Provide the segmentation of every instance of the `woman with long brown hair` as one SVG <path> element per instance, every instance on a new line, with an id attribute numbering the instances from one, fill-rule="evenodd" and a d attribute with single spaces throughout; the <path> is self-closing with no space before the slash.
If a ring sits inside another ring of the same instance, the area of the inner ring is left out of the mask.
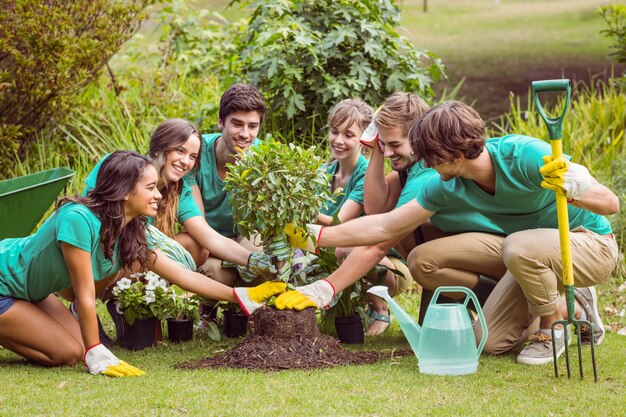
<path id="1" fill-rule="evenodd" d="M 247 289 L 228 287 L 182 267 L 157 249 L 151 249 L 146 239 L 146 216 L 156 216 L 161 195 L 157 187 L 157 171 L 148 158 L 135 152 L 119 151 L 113 153 L 103 162 L 94 188 L 84 197 L 62 199 L 51 217 L 30 237 L 0 240 L 0 345 L 34 362 L 48 366 L 72 365 L 83 359 L 90 373 L 117 376 L 142 375 L 142 371 L 120 360 L 100 343 L 97 326 L 95 295 L 100 287 L 121 268 L 149 269 L 182 288 L 209 298 L 239 303 L 246 312 L 251 313 L 268 298 L 286 287 L 281 283 L 267 282 L 258 287 Z M 77 301 L 78 322 L 54 293 L 68 288 L 72 290 Z"/>
<path id="2" fill-rule="evenodd" d="M 194 200 L 191 189 L 181 179 L 189 172 L 200 168 L 201 135 L 197 127 L 192 123 L 182 119 L 173 118 L 162 122 L 155 130 L 152 135 L 148 154 L 154 161 L 158 174 L 157 187 L 162 197 L 156 216 L 148 218 L 148 223 L 154 227 L 148 227 L 148 239 L 170 257 L 189 269 L 194 270 L 205 261 L 209 253 L 214 257 L 245 267 L 252 274 L 268 277 L 276 273 L 272 258 L 268 255 L 258 252 L 252 252 L 236 242 L 221 235 L 208 224 Z M 85 181 L 87 185 L 83 195 L 93 187 L 100 165 L 106 156 L 92 171 Z M 191 254 L 178 242 L 183 242 L 185 247 L 193 246 L 201 249 Z M 176 233 L 176 223 L 183 225 L 184 232 Z M 191 239 L 196 245 L 187 244 Z"/>

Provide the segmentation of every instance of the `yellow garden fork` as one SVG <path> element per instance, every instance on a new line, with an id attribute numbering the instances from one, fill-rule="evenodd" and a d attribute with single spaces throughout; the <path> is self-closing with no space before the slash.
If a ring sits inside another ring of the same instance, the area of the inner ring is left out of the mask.
<path id="1" fill-rule="evenodd" d="M 565 342 L 565 355 L 568 379 L 571 378 L 570 362 L 568 342 L 569 337 L 568 333 L 570 324 L 574 326 L 577 337 L 580 379 L 584 377 L 582 360 L 581 341 L 581 334 L 582 326 L 587 326 L 591 331 L 591 356 L 593 365 L 594 381 L 597 382 L 597 371 L 595 353 L 595 344 L 593 328 L 589 321 L 575 319 L 574 281 L 571 255 L 570 234 L 566 193 L 562 190 L 556 192 L 556 201 L 562 263 L 563 282 L 568 314 L 567 319 L 555 321 L 551 327 L 555 378 L 559 376 L 557 360 L 557 347 L 555 335 L 555 327 L 560 324 L 563 326 Z M 562 126 L 565 115 L 569 107 L 571 93 L 570 80 L 567 79 L 532 81 L 532 93 L 535 104 L 548 129 L 553 159 L 563 157 L 562 134 Z M 544 110 L 538 97 L 539 93 L 562 93 L 567 94 L 563 110 L 559 117 L 549 117 Z"/>

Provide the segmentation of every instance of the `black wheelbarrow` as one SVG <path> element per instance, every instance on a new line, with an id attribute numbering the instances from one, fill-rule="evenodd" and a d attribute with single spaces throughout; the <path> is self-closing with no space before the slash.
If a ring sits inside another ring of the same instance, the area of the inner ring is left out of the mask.
<path id="1" fill-rule="evenodd" d="M 0 181 L 0 239 L 22 237 L 30 235 L 38 223 L 70 179 L 76 172 L 68 168 L 55 168 L 28 175 Z"/>

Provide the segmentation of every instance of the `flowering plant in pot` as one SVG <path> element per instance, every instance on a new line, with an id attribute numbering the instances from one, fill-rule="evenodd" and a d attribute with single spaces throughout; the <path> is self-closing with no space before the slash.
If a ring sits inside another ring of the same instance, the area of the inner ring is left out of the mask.
<path id="1" fill-rule="evenodd" d="M 116 304 L 119 310 L 123 315 L 127 323 L 131 326 L 138 319 L 157 318 L 161 320 L 167 317 L 167 308 L 168 298 L 171 294 L 168 282 L 161 278 L 151 270 L 146 273 L 136 273 L 130 275 L 130 279 L 125 277 L 118 281 L 112 291 L 116 299 Z"/>
<path id="2" fill-rule="evenodd" d="M 150 346 L 154 343 L 157 327 L 160 331 L 160 321 L 167 317 L 166 305 L 170 292 L 168 283 L 153 272 L 131 274 L 130 278 L 122 278 L 116 284 L 112 292 L 116 300 L 116 313 L 123 315 L 123 319 L 117 328 L 117 335 L 122 346 L 134 350 L 138 350 Z"/>

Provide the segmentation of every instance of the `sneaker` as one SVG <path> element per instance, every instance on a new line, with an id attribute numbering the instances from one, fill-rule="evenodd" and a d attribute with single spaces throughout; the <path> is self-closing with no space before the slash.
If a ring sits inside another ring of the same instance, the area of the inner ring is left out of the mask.
<path id="1" fill-rule="evenodd" d="M 540 330 L 533 335 L 530 336 L 529 340 L 531 343 L 523 349 L 517 357 L 517 362 L 522 364 L 531 365 L 541 365 L 553 362 L 553 353 L 552 338 L 550 333 L 546 334 Z M 562 337 L 557 340 L 557 360 L 565 350 L 564 336 Z"/>
<path id="2" fill-rule="evenodd" d="M 598 308 L 597 296 L 595 287 L 574 288 L 574 295 L 575 299 L 580 305 L 587 315 L 587 320 L 592 324 L 593 334 L 595 341 L 595 345 L 600 345 L 602 342 L 605 335 L 605 329 Z M 585 344 L 590 344 L 591 342 L 592 329 L 587 326 L 581 326 L 581 341 Z"/>

